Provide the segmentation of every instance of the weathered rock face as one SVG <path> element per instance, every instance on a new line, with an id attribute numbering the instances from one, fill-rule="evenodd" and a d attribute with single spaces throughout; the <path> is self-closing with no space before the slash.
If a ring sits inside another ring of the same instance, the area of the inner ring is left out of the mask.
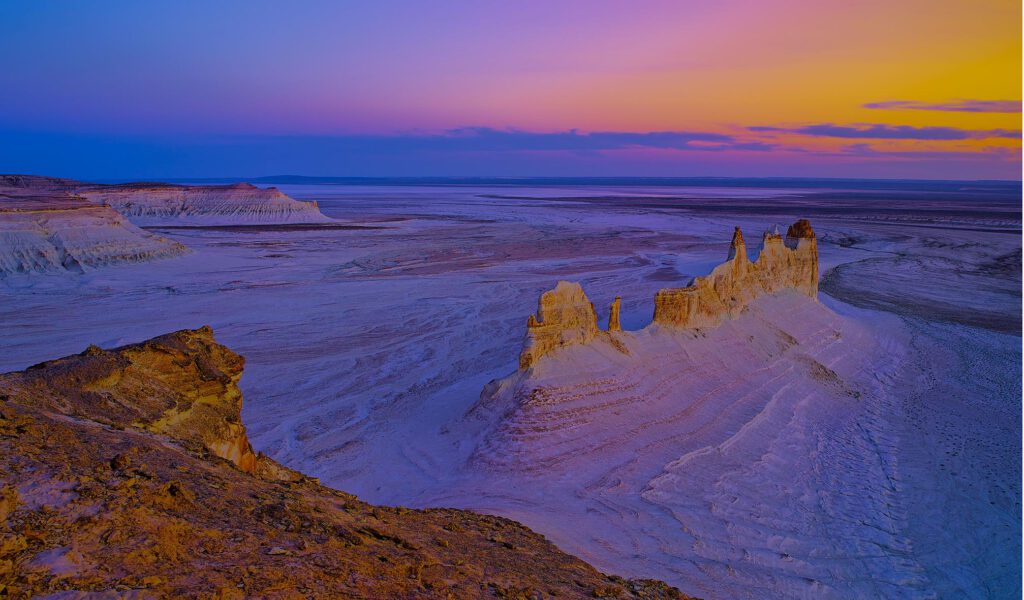
<path id="1" fill-rule="evenodd" d="M 164 237 L 140 229 L 109 207 L 96 205 L 62 190 L 63 181 L 38 178 L 17 178 L 8 176 L 0 179 L 0 192 L 0 277 L 14 273 L 71 271 L 78 272 L 114 265 L 176 256 L 188 252 L 185 247 Z"/>
<path id="2" fill-rule="evenodd" d="M 264 189 L 245 183 L 231 185 L 187 186 L 156 183 L 136 183 L 119 185 L 82 185 L 77 192 L 92 202 L 106 204 L 139 225 L 221 225 L 319 223 L 331 221 L 320 212 L 316 202 L 296 201 L 273 187 Z"/>
<path id="3" fill-rule="evenodd" d="M 656 295 L 655 302 L 654 323 L 665 326 L 689 328 L 709 327 L 735 315 L 754 299 L 789 288 L 797 289 L 812 298 L 817 298 L 818 282 L 818 258 L 816 238 L 808 220 L 800 220 L 790 227 L 785 241 L 779 234 L 764 233 L 760 254 L 754 263 L 749 260 L 744 239 L 740 230 L 736 229 L 726 262 L 718 266 L 707 277 L 697 277 L 691 285 L 685 288 L 660 290 Z"/>
<path id="4" fill-rule="evenodd" d="M 785 239 L 777 233 L 764 233 L 759 259 L 753 262 L 749 260 L 745 240 L 739 227 L 735 229 L 726 261 L 717 267 L 707 276 L 695 278 L 692 284 L 685 288 L 663 289 L 656 294 L 653 324 L 666 327 L 689 328 L 713 327 L 724 320 L 735 316 L 754 299 L 786 289 L 795 289 L 816 300 L 818 289 L 818 257 L 816 237 L 809 221 L 801 219 L 789 227 Z M 528 369 L 542 356 L 559 347 L 588 343 L 603 333 L 597 326 L 595 311 L 579 284 L 561 281 L 555 289 L 544 293 L 540 301 L 539 319 L 530 315 L 527 336 L 520 358 L 520 369 Z M 608 333 L 621 331 L 619 312 L 622 298 L 617 297 L 611 306 Z"/>
<path id="5" fill-rule="evenodd" d="M 540 357 L 556 348 L 571 345 L 588 343 L 598 334 L 598 328 L 596 311 L 579 284 L 560 281 L 554 289 L 544 293 L 540 298 L 537 316 L 530 315 L 527 326 L 527 335 L 523 350 L 520 356 L 520 368 L 528 368 Z"/>
<path id="6" fill-rule="evenodd" d="M 243 358 L 215 342 L 210 327 L 164 335 L 143 343 L 107 350 L 92 346 L 81 354 L 36 365 L 22 372 L 0 375 L 0 386 L 11 399 L 32 403 L 51 412 L 116 426 L 129 426 L 169 436 L 184 443 L 203 448 L 233 463 L 245 472 L 255 473 L 260 459 L 253 451 L 240 419 L 242 395 L 237 385 L 244 363 Z"/>
<path id="7" fill-rule="evenodd" d="M 607 577 L 514 521 L 457 510 L 415 510 L 370 506 L 354 497 L 325 487 L 252 451 L 239 418 L 241 399 L 237 386 L 244 360 L 215 341 L 209 328 L 167 334 L 143 343 L 106 351 L 93 347 L 80 354 L 0 376 L 0 585 L 5 597 L 143 597 L 276 598 L 322 597 L 405 598 L 535 597 L 686 598 L 662 582 Z"/>

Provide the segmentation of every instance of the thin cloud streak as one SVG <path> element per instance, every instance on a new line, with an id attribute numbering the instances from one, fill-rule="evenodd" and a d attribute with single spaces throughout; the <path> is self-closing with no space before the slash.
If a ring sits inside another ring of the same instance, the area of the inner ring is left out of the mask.
<path id="1" fill-rule="evenodd" d="M 855 139 L 889 139 L 947 141 L 975 139 L 1001 138 L 1016 139 L 1021 137 L 1021 130 L 994 129 L 988 130 L 971 130 L 948 127 L 929 127 L 899 126 L 880 124 L 837 125 L 828 123 L 793 127 L 753 126 L 747 129 L 753 132 L 786 133 L 820 137 Z"/>
<path id="2" fill-rule="evenodd" d="M 902 100 L 874 102 L 863 104 L 863 108 L 887 110 L 911 110 L 957 112 L 994 113 L 1020 113 L 1022 109 L 1021 100 L 960 100 L 934 103 Z"/>
<path id="3" fill-rule="evenodd" d="M 675 131 L 634 132 L 581 132 L 576 129 L 558 132 L 535 132 L 513 129 L 499 129 L 484 127 L 464 127 L 433 134 L 413 133 L 393 135 L 359 136 L 340 138 L 373 145 L 398 145 L 430 148 L 449 151 L 517 151 L 521 152 L 558 151 L 592 152 L 638 148 L 703 151 L 734 150 L 765 151 L 773 148 L 770 144 L 738 140 L 731 135 L 709 132 Z"/>

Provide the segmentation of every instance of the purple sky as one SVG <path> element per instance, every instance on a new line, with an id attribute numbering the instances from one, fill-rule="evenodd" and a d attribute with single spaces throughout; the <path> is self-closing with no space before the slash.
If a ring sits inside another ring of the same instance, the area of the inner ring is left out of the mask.
<path id="1" fill-rule="evenodd" d="M 0 4 L 0 172 L 28 172 L 87 178 L 259 176 L 277 174 L 360 176 L 442 175 L 801 176 L 945 178 L 1020 178 L 1020 21 L 1007 25 L 1007 9 L 950 0 L 936 16 L 917 0 L 886 8 L 886 3 L 782 0 L 772 5 L 742 0 L 687 2 L 302 2 L 25 2 Z"/>

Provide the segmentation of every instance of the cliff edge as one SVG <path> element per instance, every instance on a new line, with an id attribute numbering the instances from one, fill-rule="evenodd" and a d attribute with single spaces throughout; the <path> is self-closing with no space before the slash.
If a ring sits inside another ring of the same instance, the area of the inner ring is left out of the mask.
<path id="1" fill-rule="evenodd" d="M 0 177 L 0 277 L 16 273 L 47 272 L 79 272 L 120 264 L 145 261 L 181 255 L 189 251 L 183 245 L 135 226 L 110 207 L 92 203 L 66 190 L 67 181 L 20 177 Z"/>
<path id="2" fill-rule="evenodd" d="M 282 466 L 252 450 L 240 419 L 242 396 L 237 386 L 244 359 L 215 341 L 212 330 L 207 327 L 159 336 L 149 341 L 108 350 L 92 347 L 79 354 L 0 376 L 0 592 L 7 597 L 114 597 L 305 598 L 309 597 L 466 598 L 687 598 L 662 582 L 608 577 L 512 520 L 449 509 L 414 510 L 372 506 Z"/>
<path id="3" fill-rule="evenodd" d="M 332 221 L 321 213 L 316 202 L 295 200 L 274 187 L 260 188 L 247 183 L 215 185 L 188 186 L 160 183 L 133 183 L 116 185 L 81 185 L 77 191 L 89 201 L 110 206 L 136 224 L 149 226 L 174 225 L 210 226 L 215 225 L 253 225 L 323 223 Z"/>

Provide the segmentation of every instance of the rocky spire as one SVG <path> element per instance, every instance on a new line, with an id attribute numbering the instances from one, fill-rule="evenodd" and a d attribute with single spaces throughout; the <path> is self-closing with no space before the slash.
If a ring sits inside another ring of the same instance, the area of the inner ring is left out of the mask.
<path id="1" fill-rule="evenodd" d="M 728 255 L 728 260 L 733 260 L 738 257 L 740 261 L 747 261 L 748 259 L 745 242 L 740 227 L 735 227 Z"/>
<path id="2" fill-rule="evenodd" d="M 608 332 L 616 332 L 621 331 L 620 314 L 621 297 L 617 296 L 611 305 L 610 310 Z"/>

